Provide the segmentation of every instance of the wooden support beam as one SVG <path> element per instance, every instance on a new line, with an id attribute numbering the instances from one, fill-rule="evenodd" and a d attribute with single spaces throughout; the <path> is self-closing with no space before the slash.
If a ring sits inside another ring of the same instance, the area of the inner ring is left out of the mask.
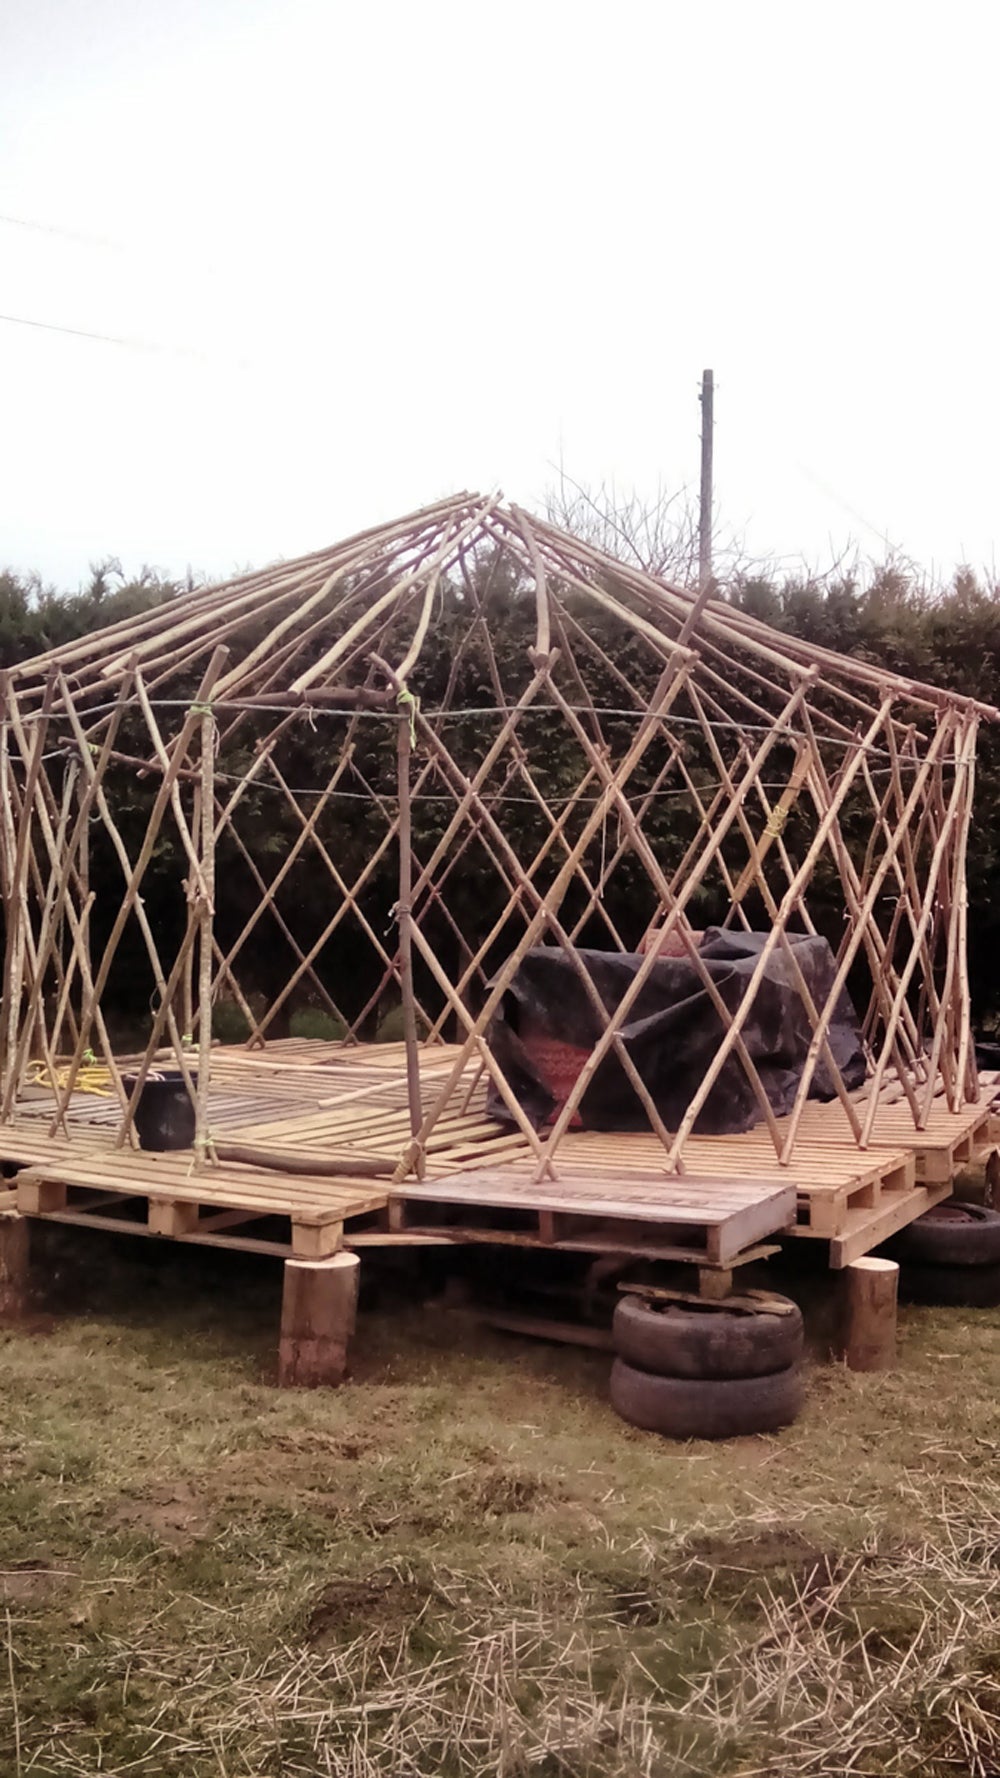
<path id="1" fill-rule="evenodd" d="M 340 1384 L 345 1374 L 348 1345 L 355 1326 L 360 1264 L 357 1254 L 343 1252 L 319 1261 L 292 1259 L 285 1261 L 278 1374 L 278 1382 L 281 1387 L 311 1387 Z"/>
<path id="2" fill-rule="evenodd" d="M 148 1226 L 151 1234 L 174 1239 L 191 1233 L 196 1229 L 199 1218 L 199 1204 L 186 1199 L 154 1198 L 150 1197 L 148 1201 Z"/>
<path id="3" fill-rule="evenodd" d="M 849 1369 L 860 1371 L 874 1371 L 894 1368 L 896 1363 L 897 1298 L 899 1267 L 894 1261 L 874 1257 L 863 1257 L 844 1268 L 845 1296 L 841 1354 Z"/>
<path id="4" fill-rule="evenodd" d="M 26 1219 L 14 1213 L 6 1212 L 0 1215 L 0 1320 L 16 1320 L 21 1318 L 26 1309 L 29 1271 L 29 1225 Z"/>
<path id="5" fill-rule="evenodd" d="M 68 1189 L 63 1181 L 38 1176 L 37 1173 L 25 1170 L 16 1176 L 18 1210 L 22 1215 L 45 1214 L 65 1208 Z"/>
<path id="6" fill-rule="evenodd" d="M 343 1247 L 343 1222 L 338 1220 L 311 1221 L 292 1219 L 292 1250 L 295 1257 L 304 1260 L 315 1260 L 324 1259 L 338 1252 Z"/>
<path id="7" fill-rule="evenodd" d="M 733 1284 L 733 1275 L 730 1269 L 707 1266 L 699 1266 L 697 1272 L 699 1297 L 712 1300 L 721 1300 L 731 1295 Z"/>
<path id="8" fill-rule="evenodd" d="M 564 1344 L 572 1344 L 604 1351 L 614 1351 L 613 1337 L 610 1330 L 581 1323 L 498 1310 L 483 1310 L 475 1317 L 480 1324 L 497 1330 Z"/>

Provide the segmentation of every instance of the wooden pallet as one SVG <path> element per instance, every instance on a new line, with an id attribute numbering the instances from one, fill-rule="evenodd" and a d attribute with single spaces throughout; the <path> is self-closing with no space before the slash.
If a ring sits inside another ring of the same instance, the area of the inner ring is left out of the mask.
<path id="1" fill-rule="evenodd" d="M 301 1258 L 323 1258 L 344 1245 L 345 1228 L 386 1209 L 387 1193 L 371 1180 L 334 1180 L 306 1175 L 282 1176 L 254 1167 L 218 1166 L 195 1171 L 190 1154 L 160 1154 L 99 1148 L 91 1143 L 69 1145 L 10 1129 L 0 1132 L 0 1159 L 20 1166 L 11 1183 L 21 1215 L 213 1245 L 274 1252 Z M 276 1218 L 289 1227 L 279 1240 L 255 1234 L 250 1225 L 272 1223 Z"/>
<path id="2" fill-rule="evenodd" d="M 988 1103 L 967 1106 L 958 1112 L 950 1112 L 943 1100 L 934 1103 L 924 1130 L 915 1129 L 906 1099 L 879 1107 L 873 1130 L 873 1147 L 886 1146 L 904 1148 L 914 1153 L 917 1183 L 928 1184 L 950 1181 L 960 1167 L 972 1160 L 977 1151 L 988 1144 L 991 1115 Z M 845 1113 L 838 1102 L 825 1105 L 806 1105 L 797 1134 L 804 1140 L 839 1149 L 853 1140 Z M 871 1149 L 858 1153 L 870 1154 Z"/>
<path id="3" fill-rule="evenodd" d="M 410 1142 L 403 1045 L 343 1046 L 323 1040 L 287 1040 L 259 1052 L 217 1047 L 212 1056 L 211 1127 L 235 1147 L 233 1163 L 199 1176 L 200 1205 L 196 1229 L 188 1211 L 173 1218 L 173 1226 L 200 1239 L 212 1215 L 249 1218 L 254 1204 L 265 1201 L 289 1223 L 289 1242 L 303 1245 L 307 1194 L 320 1190 L 346 1226 L 345 1240 L 483 1239 L 493 1210 L 496 1237 L 545 1244 L 545 1232 L 588 1242 L 590 1249 L 622 1250 L 639 1241 L 689 1256 L 690 1228 L 664 1219 L 665 1194 L 696 1186 L 705 1201 L 714 1198 L 723 1223 L 730 1207 L 727 1191 L 794 1188 L 796 1196 L 795 1235 L 830 1240 L 832 1264 L 858 1256 L 928 1207 L 925 1186 L 943 1196 L 953 1174 L 990 1136 L 989 1101 L 953 1115 L 937 1100 L 924 1132 L 914 1132 L 905 1100 L 880 1102 L 874 1147 L 858 1151 L 840 1104 L 806 1106 L 792 1164 L 782 1169 L 764 1126 L 737 1136 L 692 1138 L 685 1148 L 681 1178 L 664 1174 L 665 1150 L 653 1133 L 570 1132 L 553 1158 L 559 1186 L 574 1195 L 585 1187 L 617 1206 L 616 1210 L 554 1209 L 531 1183 L 538 1164 L 523 1134 L 485 1115 L 486 1081 L 477 1063 L 466 1069 L 428 1143 L 426 1188 L 442 1188 L 431 1229 L 417 1222 L 418 1188 L 401 1188 L 411 1206 L 393 1228 L 374 1226 L 375 1211 L 346 1209 L 328 1194 L 351 1187 L 350 1180 L 322 1176 L 330 1152 L 388 1161 L 383 1186 L 367 1177 L 356 1184 L 362 1203 L 387 1202 L 389 1176 Z M 165 1176 L 164 1167 L 191 1169 L 190 1157 L 150 1156 L 112 1146 L 119 1112 L 114 1100 L 75 1095 L 69 1111 L 71 1138 L 47 1139 L 52 1099 L 35 1094 L 0 1135 L 0 1157 L 41 1164 L 67 1191 L 66 1211 L 92 1216 L 79 1193 L 102 1193 L 91 1172 L 75 1178 L 59 1155 L 101 1152 L 121 1190 L 135 1198 Z M 434 1045 L 420 1054 L 426 1103 L 450 1075 L 458 1049 Z M 514 1190 L 517 1203 L 467 1197 L 468 1177 L 489 1174 L 490 1191 Z M 661 1206 L 647 1218 L 642 1210 L 653 1190 Z M 150 1233 L 148 1204 L 165 1194 L 146 1191 L 145 1231 Z M 574 1218 L 573 1227 L 551 1221 L 557 1215 Z M 700 1251 L 710 1250 L 705 1221 Z M 140 1183 L 129 1188 L 118 1168 Z M 159 1209 L 153 1221 L 170 1222 Z"/>
<path id="4" fill-rule="evenodd" d="M 695 1138 L 685 1147 L 683 1181 L 714 1189 L 713 1182 L 737 1183 L 763 1179 L 792 1185 L 798 1202 L 792 1233 L 826 1240 L 840 1233 L 846 1217 L 852 1212 L 903 1203 L 916 1184 L 914 1154 L 903 1149 L 856 1150 L 803 1141 L 788 1169 L 780 1168 L 768 1132 L 755 1130 L 736 1136 Z M 652 1133 L 638 1132 L 624 1135 L 577 1131 L 566 1136 L 553 1160 L 560 1178 L 570 1169 L 592 1180 L 617 1180 L 619 1190 L 631 1189 L 632 1180 L 657 1177 L 665 1183 L 663 1146 Z M 535 1166 L 524 1145 L 517 1156 L 506 1155 L 504 1166 L 521 1177 L 532 1174 Z"/>
<path id="5" fill-rule="evenodd" d="M 654 1173 L 630 1176 L 625 1180 L 595 1179 L 592 1173 L 563 1171 L 557 1183 L 538 1184 L 512 1173 L 479 1168 L 438 1182 L 407 1183 L 391 1192 L 389 1203 L 389 1225 L 396 1233 L 447 1231 L 454 1240 L 517 1240 L 526 1245 L 588 1251 L 637 1253 L 727 1267 L 746 1249 L 790 1227 L 795 1214 L 795 1186 L 775 1179 L 733 1181 L 728 1179 L 681 1180 Z"/>
<path id="6" fill-rule="evenodd" d="M 873 1209 L 849 1208 L 843 1216 L 838 1234 L 830 1240 L 830 1265 L 832 1269 L 839 1269 L 862 1257 L 952 1193 L 952 1180 L 947 1180 L 917 1186 L 909 1192 L 886 1198 Z"/>

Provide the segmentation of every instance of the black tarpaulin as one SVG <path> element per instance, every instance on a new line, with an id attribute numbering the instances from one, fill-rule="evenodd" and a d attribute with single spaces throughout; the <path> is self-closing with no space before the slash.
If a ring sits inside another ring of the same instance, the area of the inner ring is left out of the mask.
<path id="1" fill-rule="evenodd" d="M 601 1023 L 570 957 L 561 949 L 540 946 L 526 954 L 489 1027 L 488 1042 L 521 1106 L 537 1128 L 553 1120 L 573 1080 L 601 1034 Z M 620 1032 L 632 1061 L 668 1129 L 676 1130 L 722 1041 L 725 1027 L 692 961 L 663 956 L 653 966 Z M 790 1110 L 802 1073 L 813 1031 L 786 952 L 780 942 L 771 953 L 741 1034 L 777 1114 Z M 698 949 L 723 1005 L 733 1014 L 744 998 L 767 935 L 708 929 Z M 612 1052 L 601 1063 L 581 1102 L 579 1124 L 601 1130 L 648 1128 L 649 1117 L 618 1059 Z M 761 1108 L 737 1054 L 727 1058 L 694 1128 L 699 1134 L 744 1132 L 762 1119 Z M 846 991 L 840 995 L 828 1033 L 829 1047 L 848 1089 L 862 1084 L 866 1072 L 857 1017 Z M 605 1008 L 612 1014 L 645 960 L 641 955 L 583 950 L 579 952 Z M 816 1008 L 823 1009 L 835 978 L 835 961 L 828 942 L 816 936 L 787 934 Z M 830 1074 L 821 1057 L 809 1088 L 811 1098 L 830 1099 L 836 1094 Z M 499 1094 L 491 1086 L 488 1110 L 497 1118 L 511 1119 Z"/>

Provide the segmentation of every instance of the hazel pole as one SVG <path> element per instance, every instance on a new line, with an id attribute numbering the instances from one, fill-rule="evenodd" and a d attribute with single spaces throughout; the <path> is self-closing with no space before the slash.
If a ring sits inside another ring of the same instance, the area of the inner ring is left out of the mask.
<path id="1" fill-rule="evenodd" d="M 94 982 L 94 999 L 98 1004 L 109 974 L 117 946 L 130 914 L 135 913 L 148 943 L 155 949 L 139 890 L 159 833 L 175 775 L 179 771 L 198 718 L 196 712 L 188 711 L 171 762 L 170 772 L 163 775 L 136 862 L 128 872 L 123 900 L 111 930 Z M 93 1006 L 83 1023 L 71 1063 L 60 1111 L 64 1111 L 79 1069 L 93 1016 Z M 207 698 L 229 652 L 222 646 L 216 649 L 202 682 L 196 702 L 202 702 Z M 129 864 L 128 855 L 102 794 L 100 798 L 102 814 L 125 870 Z M 190 1080 L 171 1009 L 168 1019 L 182 1073 L 190 1091 Z M 87 746 L 71 698 L 64 693 L 82 756 L 87 754 Z"/>
<path id="2" fill-rule="evenodd" d="M 894 836 L 870 883 L 864 901 L 855 912 L 855 931 L 841 958 L 820 1022 L 811 1040 L 795 1100 L 789 1119 L 784 1158 L 790 1158 L 795 1136 L 804 1107 L 821 1037 L 828 1028 L 837 999 L 845 984 L 854 957 L 867 932 L 876 900 L 901 841 L 901 829 Z M 932 771 L 936 754 L 947 745 L 950 725 L 942 725 L 935 739 L 936 745 L 928 755 L 912 787 L 905 814 L 907 821 L 922 793 L 923 781 Z M 866 1147 L 870 1141 L 872 1118 L 868 1117 L 858 1140 L 860 1147 Z M 881 1071 L 877 1068 L 871 1088 L 873 1108 L 876 1103 Z"/>
<path id="3" fill-rule="evenodd" d="M 975 746 L 975 721 L 962 726 L 959 753 L 959 768 L 947 811 L 945 825 L 935 847 L 929 868 L 925 904 L 918 932 L 907 963 L 902 972 L 890 1015 L 883 1045 L 872 1079 L 872 1096 L 863 1131 L 863 1142 L 869 1141 L 878 1107 L 878 1093 L 887 1063 L 889 1050 L 899 1019 L 907 988 L 919 954 L 919 945 L 933 911 L 933 896 L 942 862 L 963 803 L 964 769 Z"/>
<path id="4" fill-rule="evenodd" d="M 711 730 L 706 723 L 705 733 L 716 767 L 727 786 L 737 808 L 739 825 L 752 857 L 735 888 L 730 884 L 736 907 L 755 876 L 772 924 L 779 924 L 778 906 L 763 870 L 763 860 L 767 847 L 758 848 L 743 809 L 742 800 L 736 798 L 729 772 Z M 786 915 L 779 925 L 784 953 L 791 969 L 796 989 L 815 1033 L 819 1025 L 819 1013 L 788 935 Z M 821 1041 L 820 1051 L 855 1137 L 860 1134 L 860 1122 L 825 1034 Z M 800 890 L 789 912 L 801 912 L 804 907 L 804 895 Z M 692 704 L 704 716 L 696 691 L 691 689 Z M 806 775 L 804 768 L 792 794 L 796 797 Z M 803 749 L 802 760 L 806 759 L 808 751 Z"/>
<path id="5" fill-rule="evenodd" d="M 398 922 L 400 987 L 402 1002 L 408 1102 L 411 1135 L 416 1142 L 423 1121 L 421 1094 L 419 1048 L 413 976 L 412 852 L 412 833 L 410 792 L 411 718 L 408 710 L 403 706 L 398 717 L 397 755 L 399 872 L 397 916 Z M 418 1152 L 414 1160 L 420 1178 L 424 1175 L 424 1160 L 422 1152 Z"/>
<path id="6" fill-rule="evenodd" d="M 741 1033 L 779 936 L 778 927 L 774 927 L 766 938 L 755 968 L 739 1006 L 731 1017 L 729 1027 L 682 1119 L 668 1158 L 670 1166 L 675 1165 L 702 1109 Z M 837 791 L 822 821 L 793 882 L 784 895 L 778 910 L 778 921 L 783 922 L 793 907 L 796 896 L 809 878 L 860 766 L 857 754 L 843 774 Z M 879 711 L 859 745 L 859 750 L 868 747 L 879 732 L 891 710 L 893 695 L 890 690 L 885 696 Z"/>
<path id="7" fill-rule="evenodd" d="M 477 1046 L 521 959 L 530 948 L 550 917 L 544 904 L 533 916 L 480 1011 L 452 1068 L 429 1112 L 425 1114 L 420 1140 L 425 1140 L 446 1105 L 473 1051 Z M 680 660 L 665 668 L 651 707 L 627 757 L 619 770 L 626 778 L 652 736 L 659 716 L 668 712 L 687 678 L 691 657 L 689 651 L 682 651 Z M 571 878 L 577 858 L 581 856 L 599 828 L 603 806 L 610 801 L 607 791 L 589 818 L 571 854 L 562 867 L 552 893 L 554 900 Z M 475 795 L 475 781 L 463 780 L 462 808 L 466 809 Z M 545 675 L 536 673 L 530 692 L 532 696 Z M 420 722 L 427 727 L 431 741 L 436 743 L 437 738 L 421 716 Z M 461 777 L 450 756 L 446 756 L 456 774 Z M 512 733 L 512 723 L 504 727 Z"/>
<path id="8" fill-rule="evenodd" d="M 882 978 L 893 979 L 891 957 L 887 957 L 885 943 L 875 921 L 859 916 L 863 898 L 867 893 L 868 881 L 861 882 L 842 836 L 838 819 L 830 833 L 830 846 L 837 864 L 846 901 L 852 917 L 858 924 L 872 971 L 874 994 L 885 1005 L 886 983 Z M 821 820 L 835 793 L 827 776 L 818 744 L 814 752 L 809 784 L 818 815 Z M 902 1053 L 902 1042 L 897 1038 L 897 1051 L 903 1064 L 900 1079 L 916 1123 L 916 1104 L 913 1087 L 908 1077 Z M 847 936 L 838 951 L 838 967 L 846 948 L 852 941 L 852 934 Z M 803 712 L 806 730 L 813 735 L 809 712 Z M 885 724 L 885 734 L 891 735 L 892 721 Z M 896 848 L 890 845 L 889 856 L 894 857 Z M 834 787 L 839 785 L 841 776 L 835 776 Z M 945 731 L 939 730 L 943 740 Z M 904 1034 L 910 1028 L 904 1025 Z"/>
<path id="9" fill-rule="evenodd" d="M 201 854 L 198 887 L 200 903 L 199 965 L 199 1049 L 195 1104 L 195 1163 L 203 1163 L 211 1152 L 209 1121 L 209 1101 L 212 1031 L 212 977 L 215 877 L 214 766 L 215 719 L 210 704 L 201 711 L 200 735 L 201 755 Z"/>
<path id="10" fill-rule="evenodd" d="M 91 1006 L 102 1051 L 121 1104 L 126 1102 L 99 1003 L 95 1004 L 87 938 L 87 927 L 94 898 L 89 892 L 85 894 L 81 885 L 82 906 L 78 917 L 70 895 L 65 898 L 66 913 L 74 939 L 74 946 L 80 969 L 84 992 L 81 997 L 81 1021 Z M 66 861 L 59 858 L 48 808 L 43 795 L 38 801 L 38 821 L 48 854 L 50 873 L 58 873 Z M 65 1127 L 65 1115 L 75 1076 L 71 1075 L 61 1103 L 59 1097 L 48 1134 L 53 1136 L 60 1127 Z M 11 702 L 11 724 L 23 756 L 28 757 L 28 744 L 21 724 L 17 699 Z M 94 765 L 89 753 L 81 754 L 84 771 L 94 772 Z M 72 723 L 74 716 L 72 701 L 64 696 L 63 703 Z"/>
<path id="11" fill-rule="evenodd" d="M 684 914 L 687 903 L 720 849 L 736 814 L 738 795 L 714 834 L 701 829 L 707 843 L 698 864 L 668 912 L 660 933 L 662 938 L 676 930 L 723 1026 L 732 1017 L 688 929 Z M 617 1008 L 564 1102 L 552 1128 L 550 1140 L 554 1146 L 560 1140 L 609 1047 L 620 1043 L 619 1030 L 659 959 L 659 944 L 651 946 Z M 621 819 L 630 835 L 632 846 L 665 900 L 668 893 L 667 884 L 623 794 L 621 773 L 613 788 Z M 735 1048 L 756 1096 L 777 1152 L 780 1142 L 776 1118 L 740 1032 L 736 1033 Z M 777 732 L 777 725 L 752 762 L 740 787 L 740 796 L 749 789 L 762 768 Z M 664 1130 L 660 1137 L 668 1156 L 668 1170 L 682 1170 L 681 1158 Z M 808 684 L 804 678 L 790 697 L 781 721 L 786 720 L 804 696 Z M 590 742 L 564 702 L 564 714 L 586 750 Z M 650 1120 L 660 1133 L 663 1129 L 658 1117 Z"/>
<path id="12" fill-rule="evenodd" d="M 479 1018 L 484 1028 L 522 958 L 546 923 L 558 926 L 549 904 L 558 905 L 577 862 L 597 831 L 604 814 L 617 800 L 624 820 L 635 824 L 621 791 L 651 741 L 657 727 L 689 680 L 691 656 L 687 650 L 681 670 L 666 668 L 627 755 L 612 774 L 593 752 L 591 743 L 554 685 L 551 690 L 605 779 L 605 789 L 547 898 L 541 904 L 512 956 L 507 961 Z M 584 1070 L 557 1117 L 550 1136 L 550 1150 L 556 1146 L 601 1059 L 612 1045 L 620 1046 L 619 1023 L 633 1003 L 657 958 L 651 951 L 616 1011 L 614 1024 L 601 1005 L 605 1028 Z M 714 835 L 710 835 L 698 867 L 668 918 L 665 932 L 678 923 L 684 904 L 720 848 L 735 815 L 730 811 Z M 755 1087 L 776 1148 L 779 1141 L 774 1115 L 739 1036 L 740 1056 Z M 692 958 L 721 1017 L 728 1016 L 715 985 L 693 945 Z M 780 721 L 788 720 L 806 694 L 811 677 L 806 673 L 790 696 Z M 745 790 L 762 767 L 777 729 L 764 742 L 740 788 Z M 434 1121 L 454 1084 L 451 1080 L 430 1116 Z M 597 991 L 584 971 L 584 984 L 590 994 Z M 646 853 L 647 869 L 657 872 L 655 861 Z M 561 941 L 572 957 L 572 950 L 560 930 Z M 660 1121 L 654 1110 L 651 1121 L 655 1129 Z M 649 1096 L 638 1090 L 644 1105 Z"/>

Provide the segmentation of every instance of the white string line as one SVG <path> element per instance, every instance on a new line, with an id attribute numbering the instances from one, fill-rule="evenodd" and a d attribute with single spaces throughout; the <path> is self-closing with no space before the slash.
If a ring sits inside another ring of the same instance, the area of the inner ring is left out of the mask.
<path id="1" fill-rule="evenodd" d="M 638 706 L 627 709 L 603 706 L 566 706 L 573 714 L 658 722 L 668 728 L 680 726 L 746 735 L 775 733 L 793 743 L 802 740 L 802 731 L 775 723 L 749 724 L 734 720 L 704 719 L 672 713 L 656 716 Z M 241 705 L 238 699 L 219 701 L 218 709 L 243 710 L 245 715 L 268 714 L 300 714 L 312 723 L 319 717 L 331 717 L 343 720 L 369 719 L 397 723 L 400 714 L 395 707 L 383 710 L 352 707 L 337 708 L 304 704 L 263 704 Z M 421 714 L 426 720 L 455 721 L 484 717 L 508 717 L 519 714 L 517 704 L 506 706 L 473 706 L 458 708 L 421 708 Z M 819 746 L 851 752 L 864 751 L 871 757 L 892 759 L 888 750 L 875 744 L 826 736 L 819 739 Z M 69 721 L 68 713 L 55 709 L 21 713 L 24 724 L 44 719 L 52 722 Z M 564 715 L 564 706 L 533 703 L 520 712 L 526 718 L 540 714 Z M 149 699 L 154 709 L 191 709 L 191 699 Z M 84 713 L 89 718 L 117 710 L 121 706 L 116 702 L 88 707 Z M 124 706 L 126 711 L 139 707 L 135 703 Z M 57 752 L 43 758 L 60 757 Z"/>

